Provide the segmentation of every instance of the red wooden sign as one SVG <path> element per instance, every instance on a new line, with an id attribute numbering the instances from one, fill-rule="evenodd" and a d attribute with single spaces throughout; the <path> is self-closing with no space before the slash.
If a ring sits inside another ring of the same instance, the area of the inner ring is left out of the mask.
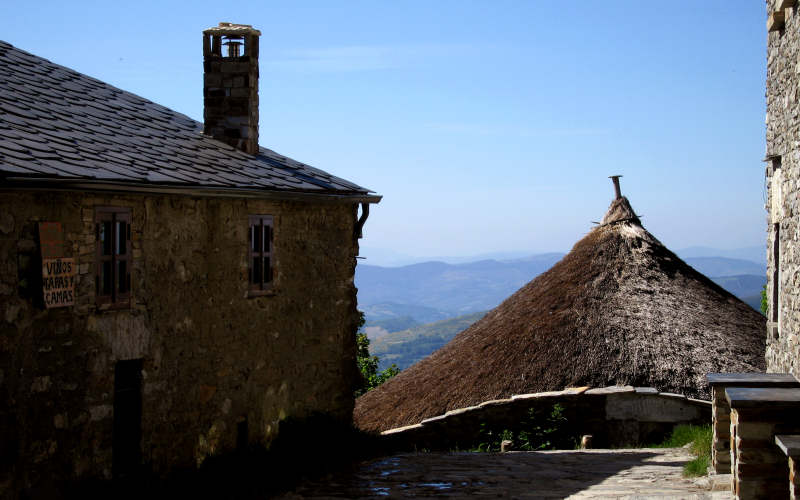
<path id="1" fill-rule="evenodd" d="M 50 259 L 59 258 L 64 256 L 64 238 L 62 226 L 60 222 L 39 222 L 39 235 L 42 259 Z"/>

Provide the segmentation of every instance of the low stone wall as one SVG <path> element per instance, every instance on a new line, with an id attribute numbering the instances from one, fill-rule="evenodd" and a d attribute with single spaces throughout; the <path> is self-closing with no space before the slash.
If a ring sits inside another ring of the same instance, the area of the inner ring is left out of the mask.
<path id="1" fill-rule="evenodd" d="M 677 394 L 659 392 L 652 388 L 635 388 L 631 386 L 613 386 L 604 388 L 569 388 L 562 391 L 517 395 L 507 399 L 487 401 L 479 405 L 450 411 L 445 414 L 426 419 L 419 424 L 384 431 L 382 435 L 390 447 L 397 449 L 466 449 L 480 439 L 481 425 L 516 431 L 521 421 L 533 411 L 547 413 L 558 403 L 566 420 L 558 429 L 579 441 L 581 435 L 592 434 L 594 447 L 622 447 L 658 442 L 668 435 L 675 426 L 681 424 L 707 424 L 711 422 L 711 402 L 690 398 Z"/>

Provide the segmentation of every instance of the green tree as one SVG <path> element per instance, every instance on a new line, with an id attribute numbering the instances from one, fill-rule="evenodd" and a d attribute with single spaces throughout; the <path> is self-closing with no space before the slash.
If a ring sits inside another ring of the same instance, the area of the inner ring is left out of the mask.
<path id="1" fill-rule="evenodd" d="M 767 287 L 766 283 L 762 286 L 761 297 L 760 309 L 763 315 L 767 315 L 768 308 L 767 291 Z"/>
<path id="2" fill-rule="evenodd" d="M 361 382 L 355 391 L 355 396 L 357 397 L 378 386 L 399 373 L 400 371 L 394 363 L 383 371 L 378 371 L 379 359 L 377 356 L 370 355 L 369 348 L 370 342 L 365 332 L 359 331 L 365 322 L 364 312 L 359 311 L 360 317 L 356 335 L 357 353 L 357 364 L 362 377 Z"/>

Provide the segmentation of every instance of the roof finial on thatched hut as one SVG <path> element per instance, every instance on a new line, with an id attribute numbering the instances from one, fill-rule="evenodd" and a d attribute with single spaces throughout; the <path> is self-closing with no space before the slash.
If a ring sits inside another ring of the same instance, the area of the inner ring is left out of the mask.
<path id="1" fill-rule="evenodd" d="M 709 390 L 702 377 L 710 371 L 742 372 L 763 371 L 765 346 L 764 317 L 685 263 L 644 228 L 625 196 L 620 195 L 618 176 L 611 176 L 617 192 L 600 226 L 593 228 L 567 255 L 437 351 L 356 400 L 353 421 L 364 431 L 381 431 L 411 425 L 446 412 L 520 394 L 554 391 L 567 387 L 622 385 L 645 387 L 697 397 L 708 397 Z"/>
<path id="2" fill-rule="evenodd" d="M 615 199 L 619 199 L 622 197 L 619 182 L 619 178 L 623 176 L 621 175 L 613 175 L 608 177 L 611 178 L 614 185 L 615 191 Z"/>

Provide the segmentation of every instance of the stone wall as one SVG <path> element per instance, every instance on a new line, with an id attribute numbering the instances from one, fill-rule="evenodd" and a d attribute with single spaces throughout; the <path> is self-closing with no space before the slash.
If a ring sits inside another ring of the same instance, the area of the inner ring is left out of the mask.
<path id="1" fill-rule="evenodd" d="M 320 412 L 348 423 L 352 417 L 352 384 L 355 376 L 356 291 L 353 282 L 357 244 L 354 238 L 355 204 L 277 202 L 255 199 L 206 198 L 172 195 L 105 195 L 70 192 L 0 192 L 0 490 L 24 488 L 44 480 L 111 477 L 115 363 L 120 360 L 142 359 L 142 460 L 160 474 L 176 466 L 193 466 L 209 455 L 233 450 L 246 420 L 248 442 L 268 445 L 283 418 L 301 418 Z M 101 310 L 95 305 L 95 244 L 94 209 L 98 206 L 130 207 L 132 215 L 132 301 L 129 309 Z M 66 257 L 74 257 L 78 268 L 75 306 L 47 310 L 41 304 L 41 287 L 32 286 L 41 270 L 38 260 L 37 225 L 39 221 L 60 222 L 64 227 Z M 274 215 L 274 288 L 270 295 L 248 298 L 248 218 L 252 214 Z"/>
<path id="2" fill-rule="evenodd" d="M 614 386 L 603 388 L 569 388 L 562 391 L 517 395 L 508 399 L 488 401 L 476 406 L 453 410 L 443 415 L 428 418 L 418 424 L 382 432 L 390 448 L 401 449 L 468 449 L 480 440 L 481 427 L 517 431 L 521 430 L 518 424 L 534 411 L 546 415 L 557 404 L 561 406 L 565 421 L 559 425 L 559 432 L 571 436 L 570 444 L 578 443 L 582 435 L 593 435 L 592 446 L 596 448 L 634 446 L 659 442 L 678 424 L 706 425 L 711 421 L 711 402 L 669 393 L 661 393 L 652 388 L 636 388 L 629 386 Z"/>
<path id="3" fill-rule="evenodd" d="M 767 251 L 768 259 L 768 294 L 769 302 L 766 359 L 768 372 L 788 372 L 800 377 L 800 286 L 800 255 L 798 217 L 800 213 L 798 203 L 800 167 L 800 119 L 798 112 L 800 105 L 800 12 L 797 7 L 779 9 L 784 0 L 767 0 L 767 15 L 783 11 L 784 29 L 778 29 L 780 22 L 768 34 L 768 54 L 766 93 L 767 112 L 766 117 L 767 151 L 766 172 L 768 227 Z M 779 14 L 771 19 L 781 19 Z"/>

